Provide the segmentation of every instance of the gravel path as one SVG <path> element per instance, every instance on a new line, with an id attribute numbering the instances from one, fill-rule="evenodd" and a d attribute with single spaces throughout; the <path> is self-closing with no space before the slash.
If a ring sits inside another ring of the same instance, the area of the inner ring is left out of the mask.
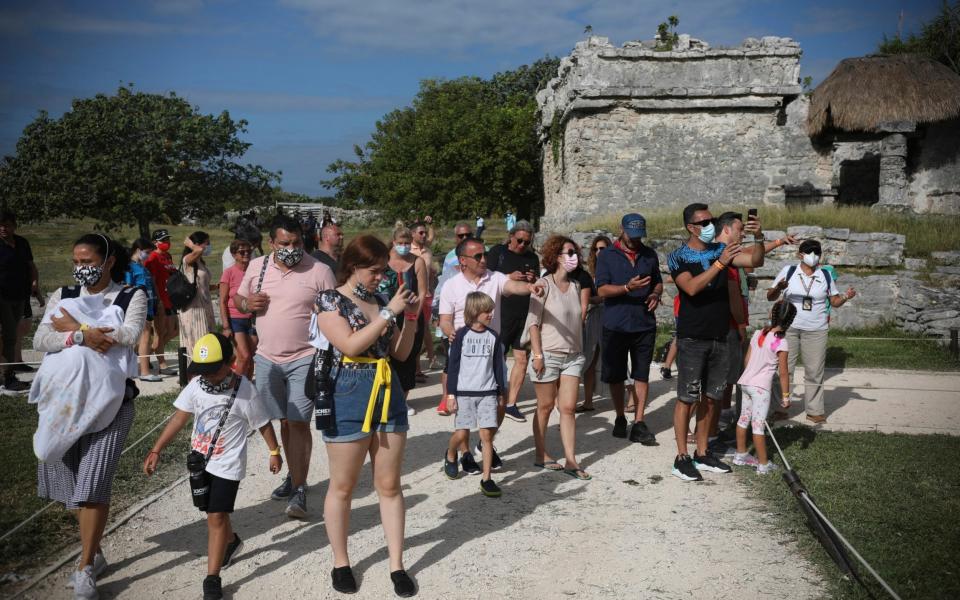
<path id="1" fill-rule="evenodd" d="M 438 377 L 432 374 L 430 384 L 413 392 L 411 404 L 422 412 L 412 418 L 403 478 L 407 507 L 405 564 L 420 586 L 422 598 L 531 598 L 583 597 L 588 598 L 696 598 L 717 596 L 717 589 L 733 597 L 813 598 L 823 590 L 813 569 L 755 500 L 747 496 L 734 475 L 705 474 L 704 483 L 685 483 L 669 475 L 675 448 L 672 439 L 672 382 L 653 381 L 648 422 L 662 445 L 647 448 L 610 437 L 613 413 L 607 400 L 597 402 L 600 411 L 578 416 L 578 456 L 594 480 L 582 483 L 564 474 L 534 469 L 530 423 L 506 422 L 496 442 L 506 467 L 494 476 L 505 492 L 500 500 L 482 497 L 477 476 L 448 481 L 441 472 L 441 454 L 450 434 L 451 418 L 437 416 L 432 408 L 439 393 Z M 315 444 L 308 496 L 309 519 L 295 522 L 283 516 L 283 504 L 268 499 L 279 478 L 268 473 L 264 442 L 257 436 L 251 441 L 248 477 L 242 482 L 233 524 L 246 543 L 236 563 L 222 573 L 226 594 L 236 598 L 335 597 L 328 580 L 332 559 L 321 517 L 327 474 L 323 444 Z M 103 541 L 110 567 L 99 583 L 101 598 L 199 598 L 205 573 L 206 529 L 201 514 L 191 508 L 186 482 L 140 512 Z M 360 585 L 359 598 L 393 598 L 378 511 L 367 466 L 356 491 L 351 527 L 350 553 Z M 45 600 L 73 597 L 64 587 L 70 568 L 61 568 L 25 596 Z M 561 454 L 555 414 L 547 437 L 554 457 Z M 181 457 L 165 456 L 161 468 L 182 470 Z M 534 402 L 526 400 L 520 406 L 528 415 Z M 533 390 L 525 388 L 522 398 L 533 398 Z"/>

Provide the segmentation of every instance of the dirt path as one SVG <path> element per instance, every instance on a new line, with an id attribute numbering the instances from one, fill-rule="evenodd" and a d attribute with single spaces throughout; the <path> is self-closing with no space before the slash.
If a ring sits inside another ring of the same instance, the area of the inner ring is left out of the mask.
<path id="1" fill-rule="evenodd" d="M 530 425 L 507 421 L 497 441 L 506 468 L 495 476 L 505 492 L 501 499 L 488 499 L 479 494 L 477 476 L 450 481 L 442 475 L 440 457 L 449 435 L 451 419 L 436 415 L 432 408 L 440 389 L 435 375 L 429 385 L 413 393 L 411 403 L 421 412 L 412 418 L 403 478 L 407 504 L 406 565 L 421 587 L 420 597 L 499 598 L 617 597 L 682 598 L 715 596 L 718 588 L 736 597 L 816 598 L 822 589 L 812 568 L 754 500 L 747 497 L 733 475 L 706 475 L 703 483 L 685 483 L 669 475 L 674 451 L 671 423 L 673 393 L 668 382 L 654 382 L 648 420 L 661 445 L 650 449 L 610 437 L 613 414 L 608 400 L 597 402 L 601 411 L 578 416 L 578 456 L 594 480 L 581 483 L 564 474 L 534 470 Z M 267 472 L 264 442 L 255 437 L 251 446 L 248 476 L 241 485 L 234 525 L 247 544 L 237 563 L 222 574 L 226 593 L 237 598 L 335 597 L 328 580 L 332 559 L 321 517 L 327 470 L 323 444 L 315 444 L 306 521 L 292 521 L 283 516 L 283 505 L 268 498 L 278 479 Z M 199 598 L 205 569 L 206 529 L 199 513 L 191 507 L 184 483 L 104 539 L 104 548 L 111 565 L 99 584 L 102 598 Z M 351 526 L 350 553 L 361 587 L 358 598 L 393 598 L 376 501 L 367 467 L 356 492 Z M 25 596 L 45 600 L 73 597 L 63 586 L 69 571 L 64 567 Z M 561 455 L 555 414 L 547 438 L 554 456 Z M 181 469 L 180 457 L 166 457 L 162 468 Z M 520 407 L 528 414 L 534 402 L 525 400 Z M 522 398 L 533 398 L 532 389 L 525 389 Z"/>

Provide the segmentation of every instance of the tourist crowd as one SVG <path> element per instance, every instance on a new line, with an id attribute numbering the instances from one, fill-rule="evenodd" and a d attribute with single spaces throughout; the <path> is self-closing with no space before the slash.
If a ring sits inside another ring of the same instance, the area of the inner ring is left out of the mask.
<path id="1" fill-rule="evenodd" d="M 292 518 L 305 518 L 314 426 L 322 432 L 331 480 L 323 502 L 324 522 L 333 553 L 332 587 L 347 594 L 358 590 L 347 548 L 353 492 L 367 457 L 378 497 L 394 590 L 404 598 L 418 591 L 403 565 L 404 515 L 401 468 L 413 410 L 406 395 L 427 378 L 420 358 L 425 352 L 428 370 L 442 366 L 439 414 L 455 415 L 441 467 L 448 478 L 479 473 L 480 493 L 493 498 L 503 493 L 491 474 L 504 466 L 493 442 L 505 419 L 527 422 L 518 404 L 524 379 L 532 381 L 537 402 L 532 413 L 533 467 L 591 480 L 576 458 L 576 413 L 595 411 L 596 369 L 609 389 L 615 415 L 611 435 L 649 446 L 658 441 L 645 416 L 665 279 L 675 287 L 675 335 L 660 374 L 669 380 L 677 366 L 673 427 L 677 449 L 671 472 L 684 481 L 702 480 L 702 472 L 730 473 L 726 460 L 767 473 L 775 467 L 766 454 L 762 435 L 772 398 L 779 419 L 790 404 L 790 375 L 799 358 L 803 363 L 807 420 L 825 422 L 822 387 L 829 312 L 856 295 L 852 288 L 841 294 L 815 239 L 799 244 L 798 263 L 781 269 L 767 295 L 775 303 L 765 326 L 747 335 L 749 273 L 764 264 L 765 254 L 796 239 L 765 240 L 759 216 L 727 212 L 715 218 L 706 204 L 690 204 L 681 213 L 687 239 L 668 255 L 665 267 L 648 243 L 645 217 L 634 213 L 623 216 L 617 237 L 596 236 L 585 251 L 567 236 L 552 235 L 535 250 L 534 226 L 507 213 L 508 238 L 492 246 L 483 240 L 484 220 L 454 226 L 455 248 L 435 256 L 437 236 L 430 217 L 396 225 L 389 243 L 367 234 L 346 243 L 335 219 L 277 215 L 269 225 L 266 253 L 256 214 L 244 215 L 223 255 L 224 268 L 218 282 L 207 263 L 214 250 L 207 232 L 192 232 L 175 261 L 168 229 L 124 247 L 99 232 L 80 237 L 71 248 L 76 284 L 53 291 L 34 337 L 34 348 L 47 353 L 29 392 L 40 413 L 38 494 L 76 510 L 83 550 L 71 581 L 78 598 L 96 598 L 96 579 L 107 566 L 100 547 L 117 463 L 133 421 L 137 379 L 153 382 L 172 372 L 162 351 L 177 335 L 188 354 L 191 380 L 173 404 L 177 411 L 144 460 L 146 474 L 156 471 L 164 448 L 192 419 L 191 488 L 195 505 L 207 513 L 209 539 L 204 598 L 222 598 L 220 572 L 243 547 L 229 520 L 246 467 L 248 431 L 258 430 L 268 446 L 270 472 L 288 468 L 272 495 Z M 0 320 L 3 342 L 3 391 L 18 394 L 30 387 L 16 379 L 17 346 L 39 285 L 29 243 L 15 233 L 16 217 L 7 211 L 0 216 Z M 560 446 L 548 439 L 548 423 L 558 410 Z M 748 430 L 752 430 L 756 456 L 748 453 Z M 723 410 L 733 425 L 721 430 Z"/>

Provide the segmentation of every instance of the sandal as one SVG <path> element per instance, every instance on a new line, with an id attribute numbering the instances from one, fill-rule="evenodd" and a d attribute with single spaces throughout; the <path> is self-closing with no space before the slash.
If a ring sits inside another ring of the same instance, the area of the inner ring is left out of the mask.
<path id="1" fill-rule="evenodd" d="M 563 472 L 577 479 L 582 481 L 586 481 L 592 479 L 592 476 L 582 469 L 578 468 L 576 469 L 563 469 Z"/>
<path id="2" fill-rule="evenodd" d="M 560 471 L 564 468 L 557 461 L 553 460 L 548 460 L 540 463 L 534 463 L 534 466 L 543 469 L 551 471 Z"/>
<path id="3" fill-rule="evenodd" d="M 590 412 L 595 411 L 595 409 L 592 405 L 590 406 L 584 405 L 580 405 L 575 408 L 575 413 L 579 413 Z"/>

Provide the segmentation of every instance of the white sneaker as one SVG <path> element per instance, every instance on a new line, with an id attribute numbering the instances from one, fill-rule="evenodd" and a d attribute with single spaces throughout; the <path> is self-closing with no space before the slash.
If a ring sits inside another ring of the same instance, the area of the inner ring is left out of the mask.
<path id="1" fill-rule="evenodd" d="M 762 475 L 774 472 L 780 468 L 774 463 L 770 461 L 764 464 L 759 464 L 757 467 L 757 473 Z"/>
<path id="2" fill-rule="evenodd" d="M 101 549 L 95 554 L 92 568 L 92 572 L 95 579 L 100 577 L 107 568 L 108 564 Z M 74 588 L 74 578 L 72 575 L 67 581 L 65 585 L 68 588 Z M 78 557 L 75 562 L 75 572 L 79 565 L 80 558 Z"/>
<path id="3" fill-rule="evenodd" d="M 407 412 L 408 416 L 412 416 L 416 414 L 417 413 L 416 409 L 412 407 L 408 407 L 408 408 Z"/>
<path id="4" fill-rule="evenodd" d="M 759 465 L 759 461 L 752 455 L 748 453 L 740 454 L 736 453 L 732 461 L 734 465 L 743 466 L 749 466 L 756 467 Z"/>
<path id="5" fill-rule="evenodd" d="M 91 566 L 86 566 L 82 571 L 75 571 L 73 578 L 74 580 L 74 598 L 78 600 L 99 600 L 99 595 L 96 586 L 96 579 Z"/>

